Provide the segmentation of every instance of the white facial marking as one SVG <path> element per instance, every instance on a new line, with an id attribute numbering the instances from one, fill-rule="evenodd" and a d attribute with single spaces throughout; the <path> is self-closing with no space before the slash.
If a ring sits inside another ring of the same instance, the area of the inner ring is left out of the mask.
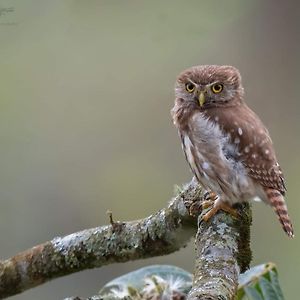
<path id="1" fill-rule="evenodd" d="M 243 132 L 241 128 L 239 126 L 238 130 L 238 134 L 241 136 L 242 136 Z"/>
<path id="2" fill-rule="evenodd" d="M 250 150 L 248 146 L 247 145 L 244 149 L 245 154 L 246 153 L 249 153 L 249 149 Z"/>

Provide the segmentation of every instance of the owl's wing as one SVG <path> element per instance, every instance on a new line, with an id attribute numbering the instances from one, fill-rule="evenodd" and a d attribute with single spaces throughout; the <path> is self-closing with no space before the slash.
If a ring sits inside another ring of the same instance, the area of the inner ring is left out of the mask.
<path id="1" fill-rule="evenodd" d="M 258 145 L 255 147 L 253 147 L 253 150 L 250 155 L 245 155 L 245 153 L 242 153 L 243 162 L 246 167 L 248 171 L 249 176 L 256 180 L 263 186 L 276 189 L 283 195 L 285 194 L 286 188 L 283 174 L 279 164 L 277 161 L 271 142 L 265 144 L 263 141 L 269 138 L 268 134 L 266 132 L 265 137 L 261 134 L 263 146 Z M 252 156 L 252 154 L 255 158 L 255 162 Z"/>
<path id="2" fill-rule="evenodd" d="M 247 169 L 248 171 L 248 175 L 263 186 L 276 189 L 284 195 L 286 190 L 283 173 L 278 163 L 272 141 L 267 130 L 262 122 L 259 118 L 246 104 L 243 104 L 234 109 L 230 109 L 226 108 L 217 110 L 220 124 L 224 131 L 230 135 L 231 142 L 236 145 L 239 152 L 239 158 Z"/>

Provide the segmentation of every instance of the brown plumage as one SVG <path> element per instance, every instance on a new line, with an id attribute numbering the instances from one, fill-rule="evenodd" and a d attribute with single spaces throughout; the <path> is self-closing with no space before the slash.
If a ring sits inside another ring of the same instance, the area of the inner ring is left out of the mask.
<path id="1" fill-rule="evenodd" d="M 292 226 L 283 197 L 286 190 L 284 182 L 284 177 L 277 160 L 271 139 L 267 130 L 259 118 L 246 104 L 243 98 L 244 92 L 238 70 L 230 66 L 199 66 L 193 67 L 181 73 L 177 79 L 175 87 L 175 105 L 172 110 L 172 115 L 174 123 L 177 127 L 180 135 L 184 152 L 191 169 L 198 180 L 206 190 L 215 192 L 219 197 L 214 204 L 215 208 L 226 203 L 231 205 L 238 202 L 248 201 L 253 198 L 258 197 L 272 206 L 277 214 L 285 232 L 292 237 L 293 233 Z"/>

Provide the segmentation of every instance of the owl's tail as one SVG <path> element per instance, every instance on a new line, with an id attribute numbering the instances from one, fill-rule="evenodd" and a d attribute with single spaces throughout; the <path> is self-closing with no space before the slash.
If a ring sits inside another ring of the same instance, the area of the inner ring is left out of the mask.
<path id="1" fill-rule="evenodd" d="M 282 194 L 277 190 L 272 188 L 266 188 L 265 191 L 269 200 L 269 202 L 275 211 L 283 228 L 283 229 L 287 234 L 290 237 L 294 237 L 293 227 L 290 219 L 285 201 Z"/>

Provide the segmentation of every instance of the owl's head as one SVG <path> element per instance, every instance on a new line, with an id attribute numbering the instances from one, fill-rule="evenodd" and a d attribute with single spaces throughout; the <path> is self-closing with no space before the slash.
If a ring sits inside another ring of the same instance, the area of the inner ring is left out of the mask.
<path id="1" fill-rule="evenodd" d="M 175 87 L 175 95 L 177 99 L 181 99 L 182 102 L 193 103 L 203 109 L 206 109 L 212 107 L 227 106 L 231 106 L 241 102 L 243 95 L 243 88 L 241 84 L 241 77 L 239 71 L 235 68 L 231 66 L 205 65 L 199 66 L 192 67 L 184 71 L 178 76 Z"/>

